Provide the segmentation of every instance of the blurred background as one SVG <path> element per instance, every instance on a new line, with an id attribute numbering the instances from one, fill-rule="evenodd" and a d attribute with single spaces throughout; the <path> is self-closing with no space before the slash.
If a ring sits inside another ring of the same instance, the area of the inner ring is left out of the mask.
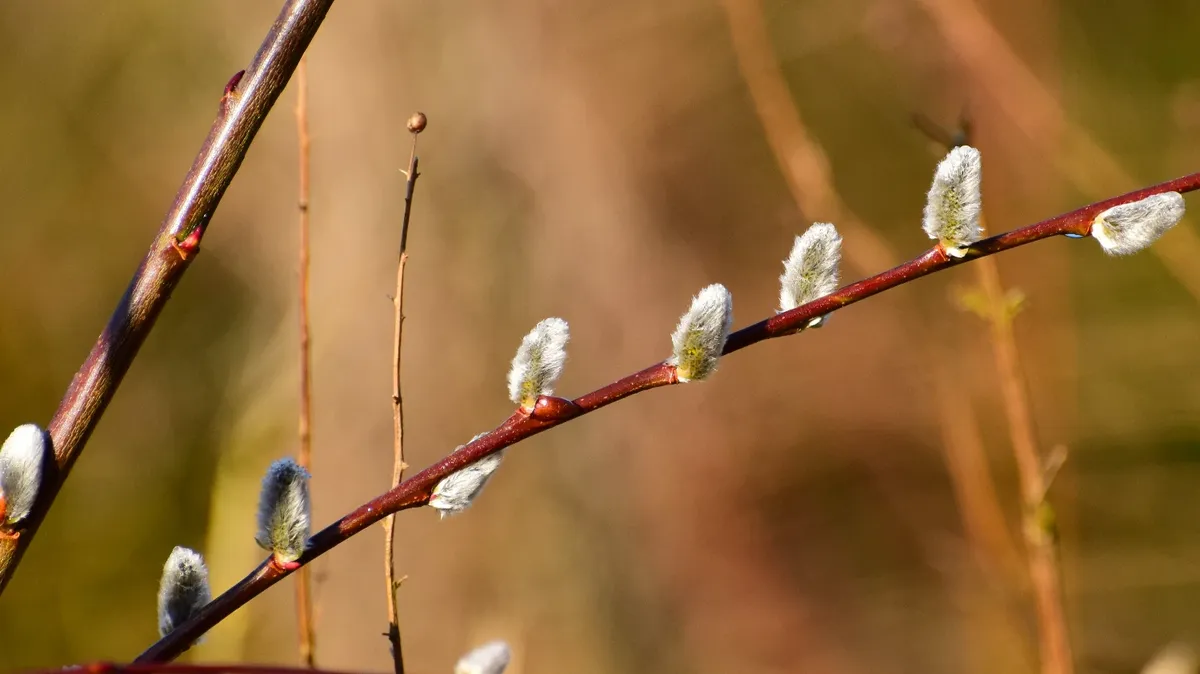
<path id="1" fill-rule="evenodd" d="M 510 414 L 503 377 L 520 337 L 545 316 L 566 317 L 574 333 L 560 393 L 573 397 L 668 356 L 671 328 L 698 288 L 719 281 L 734 291 L 737 327 L 770 315 L 791 240 L 814 220 L 835 221 L 844 234 L 846 282 L 915 256 L 929 245 L 918 225 L 926 188 L 943 149 L 916 128 L 913 114 L 952 129 L 965 109 L 985 162 L 985 209 L 991 231 L 1005 230 L 1200 168 L 1199 3 L 1017 0 L 732 0 L 440 2 L 360 0 L 336 4 L 309 51 L 313 177 L 314 521 L 320 527 L 386 489 L 391 466 L 390 359 L 395 261 L 411 111 L 428 113 L 409 247 L 404 379 L 409 462 L 419 469 Z M 496 637 L 514 645 L 513 674 L 548 672 L 1037 672 L 1038 665 L 1012 448 L 986 321 L 961 307 L 980 282 L 972 264 L 840 311 L 825 328 L 737 353 L 706 383 L 647 393 L 520 444 L 470 512 L 441 522 L 428 508 L 398 518 L 400 609 L 409 672 L 448 672 L 462 651 Z M 155 596 L 162 564 L 175 544 L 202 550 L 220 592 L 263 559 L 252 538 L 258 483 L 269 461 L 296 452 L 297 367 L 295 90 L 288 89 L 272 112 L 212 222 L 200 256 L 174 295 L 0 603 L 0 671 L 134 656 L 156 639 Z M 46 421 L 124 289 L 211 124 L 224 82 L 251 59 L 279 2 L 73 2 L 0 4 L 0 270 L 0 427 Z M 1195 220 L 1188 219 L 1148 253 L 1110 260 L 1093 241 L 1052 240 L 998 257 L 1003 283 L 1026 297 L 1014 326 L 1040 453 L 1064 446 L 1069 458 L 1050 491 L 1061 537 L 1065 612 L 1079 672 L 1137 672 L 1163 648 L 1182 653 L 1200 634 L 1200 547 L 1197 520 L 1200 286 Z M 387 672 L 381 528 L 375 526 L 314 563 L 318 664 Z M 292 582 L 281 583 L 213 630 L 192 661 L 297 662 Z"/>

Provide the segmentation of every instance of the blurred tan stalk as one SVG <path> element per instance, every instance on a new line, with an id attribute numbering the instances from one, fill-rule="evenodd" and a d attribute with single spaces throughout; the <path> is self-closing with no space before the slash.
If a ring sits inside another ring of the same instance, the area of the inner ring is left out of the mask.
<path id="1" fill-rule="evenodd" d="M 299 275 L 299 346 L 300 368 L 299 417 L 298 429 L 299 443 L 297 460 L 300 465 L 311 472 L 311 400 L 312 390 L 309 300 L 310 263 L 309 226 L 310 139 L 308 125 L 308 108 L 307 57 L 302 57 L 296 69 L 297 101 L 295 111 L 298 147 Z M 311 593 L 311 570 L 306 567 L 300 570 L 296 580 L 296 608 L 300 659 L 302 664 L 310 668 L 315 667 L 315 639 Z"/>
<path id="2" fill-rule="evenodd" d="M 1045 462 L 1038 451 L 1031 410 L 1012 326 L 1016 311 L 1008 302 L 995 259 L 978 260 L 977 273 L 985 299 L 992 348 L 1021 490 L 1023 514 L 1028 524 L 1024 527 L 1029 569 L 1038 621 L 1042 671 L 1048 674 L 1070 674 L 1074 668 L 1063 598 L 1056 540 L 1036 525 L 1038 514 L 1044 510 L 1047 485 Z"/>
<path id="3" fill-rule="evenodd" d="M 794 104 L 781 68 L 770 46 L 770 39 L 758 0 L 723 0 L 738 64 L 769 142 L 798 207 L 806 216 L 833 220 L 845 239 L 844 251 L 849 264 L 863 275 L 896 265 L 899 258 L 883 239 L 863 223 L 840 198 L 835 189 L 828 161 L 820 145 L 809 135 Z M 1013 559 L 1015 548 L 1007 531 L 982 446 L 956 440 L 963 435 L 949 430 L 963 425 L 962 419 L 955 419 L 945 405 L 938 405 L 938 418 L 943 431 L 945 461 L 958 498 L 965 531 L 979 558 Z M 916 340 L 926 347 L 924 362 L 934 362 L 928 330 L 911 320 L 904 327 L 909 334 L 927 333 Z M 953 380 L 936 373 L 939 388 L 946 388 L 950 397 L 962 397 Z"/>

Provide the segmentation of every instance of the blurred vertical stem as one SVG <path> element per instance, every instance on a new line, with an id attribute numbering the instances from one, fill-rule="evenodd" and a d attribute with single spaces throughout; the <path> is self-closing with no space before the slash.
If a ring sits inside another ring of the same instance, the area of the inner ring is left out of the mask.
<path id="1" fill-rule="evenodd" d="M 227 85 L 214 122 L 149 250 L 94 346 L 74 378 L 48 426 L 54 445 L 54 464 L 45 476 L 37 504 L 23 529 L 14 537 L 0 538 L 0 592 L 6 587 L 62 485 L 171 294 L 199 250 L 200 239 L 263 122 L 332 5 L 334 0 L 287 0 L 246 70 L 235 75 Z"/>
<path id="2" fill-rule="evenodd" d="M 299 338 L 300 380 L 298 433 L 299 437 L 298 462 L 303 468 L 311 470 L 311 400 L 312 390 L 309 299 L 310 269 L 309 205 L 310 143 L 308 124 L 308 98 L 307 59 L 302 57 L 296 71 L 297 99 L 295 111 L 298 146 L 298 156 L 299 296 Z M 300 569 L 296 581 L 296 605 L 300 663 L 310 668 L 315 667 L 315 638 L 311 594 L 311 574 L 308 566 Z"/>
<path id="3" fill-rule="evenodd" d="M 401 382 L 404 274 L 407 260 L 407 236 L 416 181 L 419 176 L 416 148 L 418 135 L 425 127 L 425 116 L 418 112 L 409 119 L 408 127 L 412 135 L 412 145 L 406 175 L 405 205 L 403 210 L 394 299 L 394 335 L 392 371 L 393 377 L 392 398 L 394 437 L 394 459 L 391 489 L 399 485 L 408 466 L 404 459 L 403 438 L 403 406 Z M 384 520 L 385 543 L 384 558 L 387 607 L 389 625 L 387 634 L 391 647 L 395 674 L 403 674 L 404 666 L 396 594 L 400 581 L 396 580 L 394 556 L 394 538 L 395 518 L 393 514 Z"/>
<path id="4" fill-rule="evenodd" d="M 861 221 L 838 194 L 827 158 L 819 142 L 808 131 L 795 104 L 781 66 L 773 50 L 768 29 L 759 0 L 722 0 L 730 31 L 733 51 L 767 140 L 800 212 L 807 218 L 834 221 L 846 240 L 844 248 L 848 263 L 863 272 L 896 265 L 899 258 L 886 240 Z M 1017 548 L 1003 524 L 1005 516 L 993 486 L 993 479 L 980 446 L 962 441 L 961 422 L 945 404 L 939 404 L 935 410 L 943 438 L 942 451 L 968 538 L 978 561 L 992 556 L 1002 560 L 1019 559 Z M 918 313 L 910 298 L 905 299 L 911 306 L 897 317 L 902 333 L 915 336 L 921 350 L 914 368 L 925 369 L 924 363 L 938 362 L 939 356 L 933 345 L 949 337 L 936 335 L 924 322 L 910 318 Z M 941 372 L 935 372 L 929 387 L 945 400 L 963 400 L 961 384 Z M 995 574 L 1005 566 L 983 566 L 983 573 Z M 955 469 L 961 467 L 972 467 L 970 473 Z"/>
<path id="5" fill-rule="evenodd" d="M 1058 468 L 1043 460 L 1038 449 L 1032 414 L 1013 329 L 1013 322 L 1019 309 L 1005 292 L 996 259 L 990 257 L 979 260 L 976 270 L 983 301 L 979 314 L 989 323 L 991 344 L 1020 485 L 1024 535 L 1030 579 L 1038 625 L 1039 652 L 1043 674 L 1072 674 L 1074 669 L 1061 585 L 1061 576 L 1052 508 L 1045 499 L 1050 480 Z M 962 127 L 953 135 L 941 133 L 925 124 L 917 124 L 935 140 L 952 139 L 948 146 L 970 143 L 970 125 L 964 120 Z M 986 221 L 981 214 L 980 225 L 986 232 Z"/>
<path id="6" fill-rule="evenodd" d="M 987 304 L 992 348 L 1021 489 L 1025 539 L 1032 588 L 1039 627 L 1039 639 L 1042 670 L 1043 674 L 1071 674 L 1074 665 L 1064 610 L 1056 539 L 1052 523 L 1044 521 L 1045 515 L 1051 512 L 1045 499 L 1048 486 L 1046 467 L 1038 450 L 1032 415 L 1012 326 L 1015 312 L 1004 291 L 996 260 L 986 257 L 975 267 Z"/>

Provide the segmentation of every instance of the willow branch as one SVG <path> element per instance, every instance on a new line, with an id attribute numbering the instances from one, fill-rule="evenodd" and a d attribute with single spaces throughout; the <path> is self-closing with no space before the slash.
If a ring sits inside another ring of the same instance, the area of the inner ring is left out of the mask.
<path id="1" fill-rule="evenodd" d="M 312 389 L 309 298 L 310 276 L 310 221 L 309 214 L 310 140 L 308 128 L 308 91 L 306 58 L 301 58 L 295 74 L 297 87 L 297 100 L 295 112 L 297 130 L 298 152 L 299 302 L 299 338 L 300 378 L 297 463 L 306 469 L 311 469 L 311 403 Z M 301 569 L 296 581 L 296 608 L 299 652 L 301 663 L 310 668 L 315 667 L 315 633 L 313 618 L 310 568 Z"/>
<path id="2" fill-rule="evenodd" d="M 677 383 L 675 367 L 660 362 L 570 401 L 557 398 L 541 398 L 531 414 L 516 412 L 497 428 L 477 438 L 315 534 L 297 564 L 306 564 L 388 515 L 427 504 L 437 483 L 458 470 L 517 442 L 638 393 Z M 1088 236 L 1093 218 L 1108 208 L 1164 192 L 1189 192 L 1200 188 L 1199 172 L 1092 204 L 1052 218 L 971 244 L 963 258 L 949 257 L 939 245 L 912 260 L 792 310 L 775 315 L 731 334 L 722 353 L 729 354 L 769 339 L 795 334 L 812 320 L 901 285 L 961 264 L 1055 236 Z M 186 646 L 237 609 L 291 572 L 266 560 L 247 576 L 143 653 L 138 662 L 165 660 L 178 656 Z"/>
<path id="3" fill-rule="evenodd" d="M 211 218 L 267 114 L 282 90 L 334 0 L 288 0 L 248 67 L 230 80 L 220 101 L 218 115 L 143 261 L 47 426 L 54 445 L 54 467 L 44 477 L 37 504 L 23 529 L 14 536 L 0 537 L 0 592 L 5 588 L 62 485 L 171 294 L 199 250 L 200 241 Z"/>
<path id="4" fill-rule="evenodd" d="M 395 293 L 393 298 L 394 312 L 394 331 L 392 368 L 393 380 L 391 399 L 393 411 L 393 467 L 391 489 L 399 485 L 408 466 L 404 458 L 403 438 L 404 434 L 404 420 L 401 381 L 404 275 L 407 259 L 407 235 L 416 180 L 419 176 L 416 151 L 417 135 L 425 128 L 424 114 L 415 113 L 407 124 L 413 139 L 406 176 L 405 203 L 402 218 Z M 395 674 L 404 674 L 404 665 L 396 595 L 399 584 L 396 579 L 394 556 L 394 515 L 384 519 L 384 559 L 387 609 L 389 622 L 387 636 L 390 643 Z"/>

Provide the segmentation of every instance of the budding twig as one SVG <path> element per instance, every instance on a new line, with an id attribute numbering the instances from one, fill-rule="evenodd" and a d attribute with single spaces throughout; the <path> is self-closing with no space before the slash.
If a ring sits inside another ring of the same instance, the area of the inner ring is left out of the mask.
<path id="1" fill-rule="evenodd" d="M 311 470 L 311 404 L 312 388 L 309 297 L 310 275 L 309 212 L 310 140 L 308 126 L 308 84 L 306 58 L 302 57 L 295 73 L 297 96 L 295 112 L 298 148 L 299 276 L 299 339 L 300 377 L 297 463 L 306 470 Z M 296 578 L 296 606 L 299 652 L 301 663 L 310 668 L 315 667 L 315 634 L 311 593 L 311 570 L 304 566 Z"/>
<path id="2" fill-rule="evenodd" d="M 428 504 L 435 486 L 448 476 L 519 441 L 643 391 L 679 383 L 675 366 L 662 361 L 572 400 L 571 413 L 552 418 L 516 413 L 499 426 L 469 443 L 313 535 L 296 565 L 304 565 L 390 514 Z M 816 318 L 917 279 L 964 263 L 1046 239 L 1065 235 L 1086 236 L 1095 215 L 1114 206 L 1168 191 L 1189 192 L 1200 188 L 1200 172 L 1089 205 L 1055 217 L 971 244 L 964 258 L 951 257 L 938 245 L 912 260 L 784 313 L 780 313 L 728 335 L 722 353 L 726 355 L 763 341 L 789 335 Z M 290 573 L 290 569 L 271 564 L 267 561 L 208 605 L 197 617 L 155 644 L 138 657 L 138 663 L 174 659 L 187 643 Z"/>
<path id="3" fill-rule="evenodd" d="M 155 239 L 98 340 L 74 378 L 49 425 L 57 471 L 43 486 L 43 492 L 20 537 L 0 539 L 0 592 L 6 586 L 58 492 L 158 316 L 192 260 L 198 244 L 225 191 L 235 175 L 254 137 L 334 0 L 287 0 L 250 64 L 222 98 L 217 118 L 163 221 Z"/>
<path id="4" fill-rule="evenodd" d="M 394 313 L 394 333 L 392 367 L 393 449 L 394 459 L 391 485 L 393 489 L 400 483 L 408 466 L 404 459 L 403 436 L 403 406 L 401 388 L 401 350 L 402 343 L 404 276 L 407 259 L 407 236 L 416 181 L 419 176 L 416 151 L 418 134 L 426 128 L 427 120 L 423 113 L 416 112 L 409 119 L 406 126 L 412 135 L 412 146 L 406 176 L 405 204 L 402 216 L 395 293 L 393 297 Z M 404 668 L 401 637 L 399 629 L 397 598 L 398 581 L 396 581 L 394 556 L 394 517 L 387 517 L 384 522 L 384 558 L 387 608 L 389 625 L 387 634 L 392 652 L 395 674 L 403 674 Z"/>

